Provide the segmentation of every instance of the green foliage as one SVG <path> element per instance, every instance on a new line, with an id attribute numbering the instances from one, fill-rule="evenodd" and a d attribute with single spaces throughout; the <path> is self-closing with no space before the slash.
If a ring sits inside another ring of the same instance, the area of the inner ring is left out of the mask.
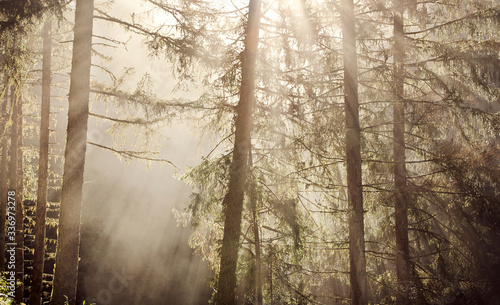
<path id="1" fill-rule="evenodd" d="M 34 0 L 32 1 L 3 1 L 0 6 L 0 33 L 4 33 L 6 31 L 19 31 L 20 33 L 24 33 L 25 29 L 31 25 L 42 19 L 45 14 L 50 13 L 62 17 L 62 13 L 64 6 L 70 1 L 64 0 Z"/>
<path id="2" fill-rule="evenodd" d="M 8 285 L 3 272 L 2 272 L 0 276 L 0 304 L 3 305 L 9 305 L 13 304 L 13 302 L 12 298 L 8 298 L 6 295 L 10 292 L 7 286 L 9 286 Z"/>
<path id="3" fill-rule="evenodd" d="M 68 299 L 66 296 L 66 300 L 65 305 L 69 305 Z M 82 305 L 86 305 L 86 301 L 84 300 L 82 303 Z M 96 305 L 96 303 L 90 303 L 92 304 L 88 304 L 91 305 Z"/>

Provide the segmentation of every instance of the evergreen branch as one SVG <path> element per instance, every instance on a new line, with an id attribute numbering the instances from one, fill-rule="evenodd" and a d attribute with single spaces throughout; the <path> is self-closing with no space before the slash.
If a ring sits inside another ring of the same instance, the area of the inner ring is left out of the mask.
<path id="1" fill-rule="evenodd" d="M 460 18 L 453 20 L 437 25 L 435 25 L 429 28 L 417 31 L 409 32 L 404 33 L 407 35 L 411 35 L 420 34 L 425 32 L 429 32 L 433 30 L 437 29 L 463 21 L 470 18 L 481 17 L 482 14 L 490 12 L 494 12 L 494 9 L 490 8 L 489 9 L 483 10 L 468 14 Z"/>
<path id="2" fill-rule="evenodd" d="M 107 150 L 111 151 L 119 155 L 124 157 L 126 159 L 136 159 L 148 161 L 161 162 L 165 162 L 171 165 L 175 168 L 178 169 L 178 168 L 175 164 L 170 161 L 166 159 L 162 159 L 147 157 L 148 152 L 141 152 L 125 150 L 119 150 L 106 146 L 92 142 L 88 142 L 86 143 L 106 150 Z"/>
<path id="3" fill-rule="evenodd" d="M 163 117 L 151 120 L 146 120 L 141 118 L 125 119 L 120 119 L 107 116 L 90 112 L 89 115 L 95 117 L 108 120 L 119 123 L 127 124 L 142 125 L 147 125 L 156 123 L 162 121 L 166 120 L 167 119 Z"/>

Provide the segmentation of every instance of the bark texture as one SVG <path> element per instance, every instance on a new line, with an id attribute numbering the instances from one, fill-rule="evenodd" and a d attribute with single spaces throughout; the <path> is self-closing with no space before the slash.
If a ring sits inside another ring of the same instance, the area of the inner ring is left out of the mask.
<path id="1" fill-rule="evenodd" d="M 6 230 L 7 196 L 7 189 L 8 187 L 7 182 L 8 174 L 7 170 L 8 166 L 8 160 L 7 156 L 8 152 L 8 145 L 7 128 L 6 123 L 8 119 L 7 110 L 8 98 L 7 89 L 5 89 L 5 97 L 4 102 L 2 105 L 2 128 L 0 134 L 2 155 L 1 158 L 0 187 L 0 236 L 6 237 Z M 0 271 L 3 271 L 5 267 L 5 252 L 6 254 L 5 242 L 0 243 Z M 8 86 L 6 80 L 5 86 Z"/>
<path id="2" fill-rule="evenodd" d="M 78 268 L 80 237 L 80 228 L 82 204 L 82 196 L 87 134 L 87 127 L 89 107 L 90 72 L 93 17 L 93 10 L 94 4 L 93 0 L 77 0 L 75 14 L 75 30 L 73 46 L 72 69 L 71 68 L 67 135 L 61 201 L 61 211 L 59 225 L 54 282 L 51 304 L 56 305 L 64 304 L 67 295 L 70 305 L 75 305 Z"/>
<path id="3" fill-rule="evenodd" d="M 18 112 L 18 116 L 17 120 L 18 124 L 18 149 L 17 170 L 16 215 L 16 242 L 17 246 L 16 257 L 16 268 L 17 278 L 20 282 L 20 285 L 16 291 L 16 301 L 19 303 L 23 302 L 24 296 L 24 203 L 23 198 L 24 190 L 23 151 L 23 120 L 22 97 L 20 97 L 17 104 Z"/>
<path id="4" fill-rule="evenodd" d="M 47 198 L 48 174 L 50 122 L 50 103 L 51 69 L 51 39 L 50 35 L 51 27 L 51 22 L 47 21 L 44 25 L 42 34 L 43 40 L 42 86 L 41 124 L 40 129 L 40 141 L 39 160 L 38 179 L 35 236 L 34 248 L 33 271 L 30 298 L 30 305 L 40 305 L 42 296 L 42 288 L 45 248 L 45 235 Z"/>
<path id="5" fill-rule="evenodd" d="M 221 251 L 220 270 L 217 291 L 215 298 L 215 305 L 236 305 L 236 274 L 241 226 L 241 221 L 248 166 L 248 158 L 250 151 L 250 135 L 254 100 L 255 78 L 255 66 L 258 48 L 261 2 L 260 0 L 250 0 L 248 20 L 246 28 L 245 45 L 242 58 L 242 80 L 240 90 L 240 97 L 237 109 L 235 128 L 235 139 L 232 162 L 230 172 L 228 191 L 225 196 L 223 203 L 225 210 L 224 232 Z"/>
<path id="6" fill-rule="evenodd" d="M 12 113 L 11 117 L 12 121 L 11 130 L 11 140 L 9 168 L 9 191 L 15 192 L 15 260 L 16 258 L 15 265 L 16 279 L 20 281 L 20 285 L 16 287 L 15 300 L 18 304 L 22 302 L 24 285 L 23 284 L 24 272 L 23 247 L 24 236 L 23 223 L 24 217 L 22 199 L 22 155 L 21 151 L 22 141 L 20 141 L 22 134 L 22 104 L 13 86 L 11 86 L 11 109 Z"/>
<path id="7" fill-rule="evenodd" d="M 255 305 L 263 305 L 262 282 L 262 274 L 261 251 L 260 235 L 259 226 L 258 209 L 256 196 L 255 191 L 255 180 L 250 183 L 249 195 L 252 211 L 252 226 L 254 238 L 255 262 Z M 253 166 L 252 153 L 250 150 L 249 157 L 249 166 L 252 167 Z"/>
<path id="8" fill-rule="evenodd" d="M 358 86 L 357 75 L 357 60 L 355 26 L 354 7 L 353 0 L 342 0 L 342 7 L 341 14 L 343 38 L 344 78 L 345 111 L 346 125 L 346 156 L 347 178 L 347 187 L 349 210 L 349 247 L 350 269 L 350 291 L 352 305 L 367 304 L 367 288 L 364 231 L 363 200 L 362 189 L 361 154 L 359 116 Z"/>
<path id="9" fill-rule="evenodd" d="M 395 222 L 396 244 L 396 271 L 399 290 L 397 296 L 397 304 L 410 304 L 410 268 L 407 213 L 408 209 L 407 180 L 405 158 L 405 126 L 404 117 L 405 113 L 404 106 L 404 58 L 405 54 L 404 45 L 404 23 L 403 16 L 404 4 L 402 0 L 394 0 L 394 68 L 393 72 L 394 94 L 393 115 L 394 119 L 393 128 L 394 179 L 395 197 Z"/>

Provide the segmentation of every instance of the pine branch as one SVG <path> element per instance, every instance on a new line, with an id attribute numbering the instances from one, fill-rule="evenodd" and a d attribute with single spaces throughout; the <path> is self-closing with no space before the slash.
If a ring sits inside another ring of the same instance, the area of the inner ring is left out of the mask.
<path id="1" fill-rule="evenodd" d="M 119 123 L 127 124 L 142 125 L 148 125 L 160 122 L 166 120 L 166 118 L 159 118 L 150 120 L 146 120 L 141 118 L 125 119 L 120 119 L 107 116 L 94 113 L 90 112 L 89 115 L 95 117 L 102 119 L 104 119 Z"/>
<path id="2" fill-rule="evenodd" d="M 92 142 L 88 142 L 86 143 L 106 150 L 107 150 L 111 151 L 125 158 L 126 159 L 136 159 L 149 161 L 160 162 L 165 162 L 171 165 L 175 168 L 178 169 L 178 168 L 175 164 L 168 160 L 164 159 L 153 158 L 146 156 L 151 153 L 149 152 L 141 152 L 125 150 L 119 150 L 106 146 Z"/>

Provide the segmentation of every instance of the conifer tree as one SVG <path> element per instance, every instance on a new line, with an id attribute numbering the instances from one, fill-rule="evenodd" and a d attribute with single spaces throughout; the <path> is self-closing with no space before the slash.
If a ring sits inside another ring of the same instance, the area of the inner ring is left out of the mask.
<path id="1" fill-rule="evenodd" d="M 7 159 L 8 149 L 7 122 L 8 121 L 7 104 L 9 103 L 8 96 L 8 83 L 6 79 L 3 91 L 2 116 L 2 129 L 0 135 L 1 150 L 2 155 L 1 158 L 0 187 L 0 236 L 5 236 L 6 229 L 7 203 L 7 195 L 8 187 L 7 183 L 8 173 L 7 171 L 8 167 L 8 157 Z M 4 271 L 5 255 L 5 243 L 0 244 L 0 271 Z M 7 76 L 4 77 L 7 79 Z"/>
<path id="2" fill-rule="evenodd" d="M 248 164 L 248 158 L 251 148 L 251 134 L 255 84 L 255 67 L 258 49 L 261 5 L 261 0 L 250 0 L 248 18 L 245 33 L 245 47 L 242 54 L 241 70 L 242 78 L 240 88 L 239 99 L 235 121 L 235 139 L 229 176 L 228 190 L 223 200 L 225 218 L 224 225 L 224 234 L 222 242 L 220 265 L 220 270 L 215 299 L 215 305 L 236 305 L 236 269 L 238 258 L 238 252 L 240 247 L 241 221 L 245 191 L 247 186 Z"/>
<path id="3" fill-rule="evenodd" d="M 58 240 L 53 290 L 51 304 L 56 305 L 63 304 L 67 297 L 70 305 L 75 304 L 77 283 L 79 253 L 83 182 L 87 134 L 87 126 L 89 109 L 90 77 L 92 42 L 93 12 L 94 4 L 93 0 L 78 0 L 76 4 L 75 17 L 75 25 L 69 99 L 68 120 L 61 201 L 61 209 L 58 232 Z"/>
<path id="4" fill-rule="evenodd" d="M 32 282 L 31 285 L 30 304 L 37 305 L 41 304 L 45 249 L 45 233 L 46 219 L 47 197 L 47 191 L 49 155 L 50 113 L 51 61 L 51 20 L 45 22 L 42 35 L 43 39 L 43 54 L 42 77 L 42 102 L 41 111 L 40 139 L 37 198 L 35 239 Z"/>
<path id="5" fill-rule="evenodd" d="M 354 5 L 352 0 L 343 0 L 341 14 L 343 38 L 344 78 L 344 88 L 346 127 L 346 139 L 347 187 L 349 206 L 349 242 L 351 297 L 352 303 L 356 305 L 361 304 L 366 304 L 368 300 L 366 273 L 363 204 L 361 162 L 361 141 L 359 121 L 359 110 L 357 73 L 358 75 L 355 24 Z"/>
<path id="6" fill-rule="evenodd" d="M 410 263 L 408 233 L 408 196 L 406 188 L 407 183 L 406 179 L 405 146 L 405 135 L 404 70 L 405 45 L 404 38 L 404 5 L 403 1 L 394 0 L 394 7 L 393 17 L 394 27 L 394 61 L 393 74 L 394 84 L 393 125 L 393 152 L 394 156 L 395 212 L 396 250 L 396 264 L 398 285 L 399 291 L 397 296 L 398 300 L 398 304 L 410 304 Z"/>

